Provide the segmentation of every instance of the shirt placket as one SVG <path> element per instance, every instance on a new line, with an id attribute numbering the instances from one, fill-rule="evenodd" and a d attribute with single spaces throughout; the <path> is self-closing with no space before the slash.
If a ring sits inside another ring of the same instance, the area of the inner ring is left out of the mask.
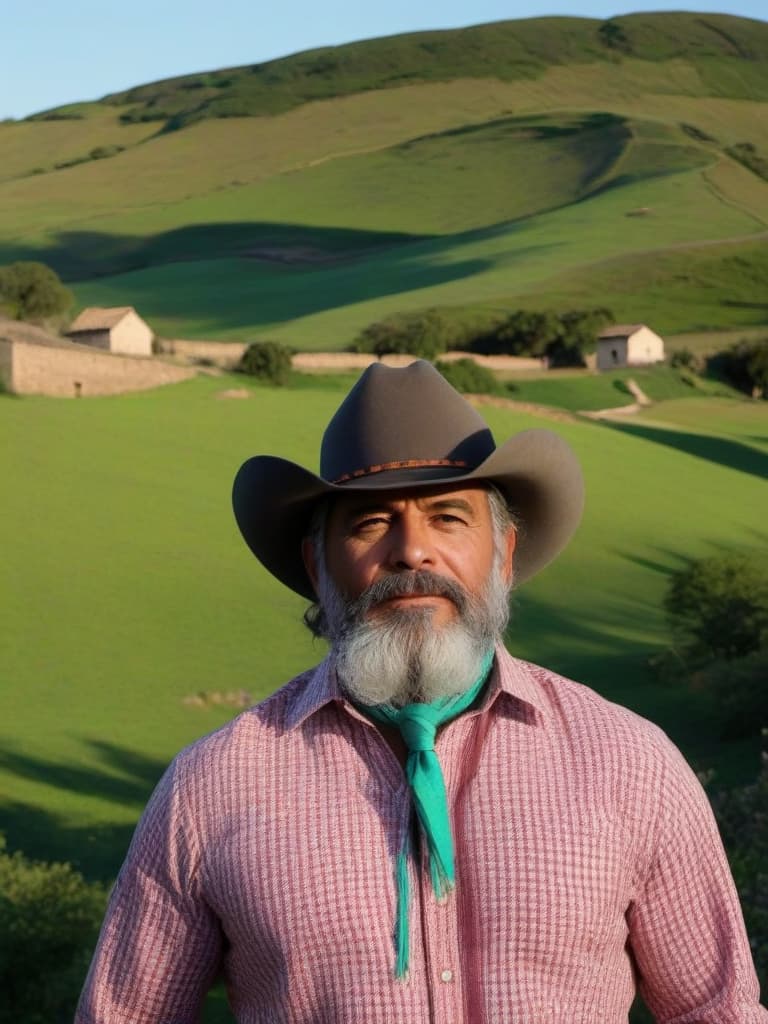
<path id="1" fill-rule="evenodd" d="M 427 842 L 422 840 L 419 845 L 419 868 L 420 896 L 425 962 L 434 1024 L 461 1024 L 463 1020 L 463 981 L 460 962 L 459 939 L 458 901 L 456 891 L 450 891 L 444 899 L 438 900 L 432 885 Z"/>

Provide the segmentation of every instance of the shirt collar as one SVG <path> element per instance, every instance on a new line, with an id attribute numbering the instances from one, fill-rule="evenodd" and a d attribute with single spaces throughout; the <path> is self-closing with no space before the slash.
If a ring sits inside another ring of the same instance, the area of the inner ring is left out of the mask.
<path id="1" fill-rule="evenodd" d="M 544 717 L 546 716 L 547 704 L 544 694 L 536 679 L 533 666 L 529 663 L 513 657 L 501 643 L 496 645 L 496 658 L 491 678 L 491 688 L 488 703 L 493 700 L 496 694 L 503 693 L 515 700 L 531 706 L 535 711 Z"/>
<path id="2" fill-rule="evenodd" d="M 535 679 L 531 665 L 511 656 L 504 646 L 500 644 L 496 648 L 496 657 L 492 671 L 488 696 L 483 702 L 483 708 L 490 707 L 500 692 L 529 706 L 544 716 L 546 707 L 544 697 Z M 320 664 L 300 677 L 305 683 L 287 712 L 285 722 L 286 728 L 290 730 L 302 724 L 306 719 L 329 703 L 346 703 L 344 695 L 340 689 L 331 656 L 329 654 Z M 350 704 L 350 713 L 357 714 Z"/>

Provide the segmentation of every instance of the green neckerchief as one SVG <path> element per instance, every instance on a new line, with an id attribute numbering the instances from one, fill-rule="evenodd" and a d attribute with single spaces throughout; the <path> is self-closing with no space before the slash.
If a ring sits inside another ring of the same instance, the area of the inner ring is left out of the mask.
<path id="1" fill-rule="evenodd" d="M 371 705 L 356 704 L 359 710 L 375 721 L 398 728 L 408 750 L 406 774 L 419 820 L 428 845 L 430 870 L 434 892 L 439 900 L 445 898 L 455 885 L 453 844 L 444 779 L 434 744 L 438 727 L 458 716 L 474 702 L 487 679 L 495 655 L 492 649 L 484 658 L 479 677 L 468 690 L 456 697 L 441 698 L 431 703 L 411 703 L 399 709 L 387 704 Z M 409 955 L 408 917 L 410 900 L 407 866 L 409 850 L 409 834 L 406 830 L 405 840 L 397 859 L 396 877 L 397 889 L 397 916 L 395 928 L 396 965 L 394 974 L 401 978 L 407 974 Z"/>

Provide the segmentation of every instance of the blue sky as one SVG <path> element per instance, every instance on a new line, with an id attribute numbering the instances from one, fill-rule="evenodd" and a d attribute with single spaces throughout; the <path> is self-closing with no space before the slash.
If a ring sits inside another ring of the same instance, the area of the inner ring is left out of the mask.
<path id="1" fill-rule="evenodd" d="M 457 27 L 497 20 L 548 15 L 579 15 L 603 19 L 619 13 L 644 10 L 680 10 L 685 4 L 635 1 L 623 6 L 601 0 L 447 0 L 388 0 L 382 4 L 367 0 L 181 0 L 118 0 L 117 4 L 94 0 L 16 0 L 8 4 L 2 18 L 3 56 L 0 66 L 0 117 L 20 117 L 64 103 L 88 99 L 161 78 L 215 68 L 258 62 L 315 47 L 422 29 Z M 686 9 L 734 14 L 766 20 L 765 0 L 700 0 Z"/>

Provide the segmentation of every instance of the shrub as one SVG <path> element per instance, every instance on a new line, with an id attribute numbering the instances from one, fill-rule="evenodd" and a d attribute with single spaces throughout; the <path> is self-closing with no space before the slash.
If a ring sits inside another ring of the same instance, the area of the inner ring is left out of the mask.
<path id="1" fill-rule="evenodd" d="M 475 360 L 466 358 L 453 361 L 439 361 L 435 364 L 437 369 L 454 388 L 461 393 L 480 394 L 497 394 L 502 390 L 497 379 L 492 371 L 478 364 Z"/>
<path id="2" fill-rule="evenodd" d="M 721 716 L 721 733 L 725 739 L 739 738 L 759 734 L 764 727 L 768 726 L 768 649 L 768 645 L 741 658 L 714 662 L 693 676 L 692 681 L 695 688 L 711 694 L 718 706 Z"/>
<path id="3" fill-rule="evenodd" d="M 267 341 L 258 341 L 250 344 L 243 354 L 237 368 L 241 372 L 269 382 L 278 386 L 285 386 L 289 381 L 292 363 L 290 350 L 279 343 Z"/>
<path id="4" fill-rule="evenodd" d="M 718 793 L 711 799 L 727 852 L 734 879 L 740 896 L 755 963 L 763 992 L 768 981 L 768 757 L 764 752 L 760 771 L 754 784 Z"/>
<path id="5" fill-rule="evenodd" d="M 12 317 L 24 320 L 38 320 L 64 313 L 73 304 L 73 295 L 62 283 L 56 273 L 43 263 L 20 261 L 0 267 L 0 305 L 6 308 Z"/>
<path id="6" fill-rule="evenodd" d="M 674 349 L 670 354 L 668 360 L 669 366 L 676 369 L 687 370 L 698 372 L 702 367 L 701 359 L 691 350 L 687 348 Z"/>
<path id="7" fill-rule="evenodd" d="M 594 350 L 599 329 L 614 318 L 608 309 L 599 308 L 590 310 L 572 310 L 558 314 L 547 311 L 520 310 L 511 314 L 504 320 L 472 341 L 470 347 L 473 352 L 485 354 L 505 354 L 538 357 L 546 356 L 551 367 L 584 366 L 586 355 Z"/>
<path id="8" fill-rule="evenodd" d="M 688 567 L 672 575 L 664 602 L 671 628 L 680 652 L 689 658 L 694 666 L 700 666 L 711 660 L 729 661 L 749 654 L 759 649 L 768 639 L 768 578 L 765 571 L 765 557 L 763 553 L 752 555 L 729 553 L 692 562 Z"/>
<path id="9" fill-rule="evenodd" d="M 407 354 L 426 359 L 433 360 L 445 351 L 454 341 L 456 331 L 453 323 L 434 309 L 421 312 L 408 314 L 397 314 L 386 319 L 369 325 L 357 336 L 352 346 L 354 351 L 371 353 L 380 357 L 387 354 Z"/>
<path id="10" fill-rule="evenodd" d="M 32 862 L 19 853 L 7 855 L 4 842 L 0 836 L 0 989 L 4 997 L 0 1001 L 0 1024 L 59 1024 L 72 1019 L 76 1002 L 85 977 L 105 908 L 106 892 L 101 885 L 87 883 L 69 864 Z"/>
<path id="11" fill-rule="evenodd" d="M 768 386 L 768 337 L 759 339 L 740 341 L 728 349 L 716 353 L 707 360 L 707 368 L 714 375 L 724 379 L 735 387 L 755 398 L 765 397 Z"/>

